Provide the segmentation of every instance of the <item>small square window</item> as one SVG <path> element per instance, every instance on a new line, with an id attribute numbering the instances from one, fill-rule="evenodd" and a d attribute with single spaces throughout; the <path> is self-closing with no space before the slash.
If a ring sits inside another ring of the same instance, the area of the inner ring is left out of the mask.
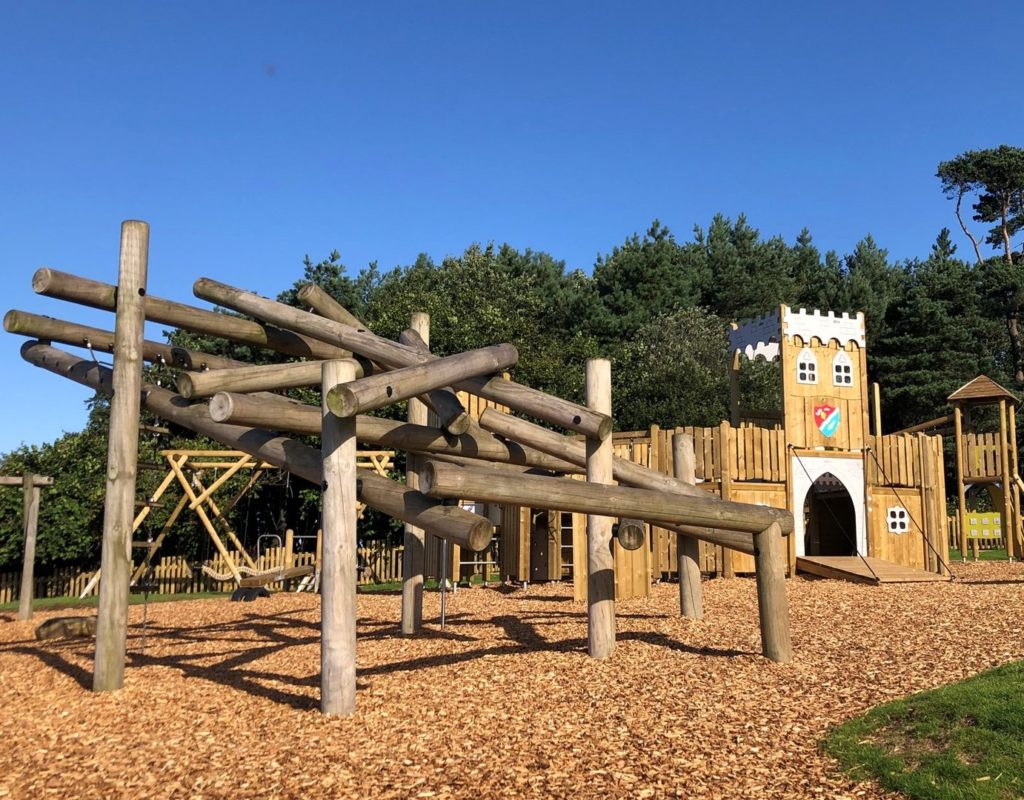
<path id="1" fill-rule="evenodd" d="M 899 506 L 895 507 L 889 507 L 887 511 L 887 530 L 891 533 L 900 535 L 906 533 L 909 529 L 909 515 L 905 508 Z"/>

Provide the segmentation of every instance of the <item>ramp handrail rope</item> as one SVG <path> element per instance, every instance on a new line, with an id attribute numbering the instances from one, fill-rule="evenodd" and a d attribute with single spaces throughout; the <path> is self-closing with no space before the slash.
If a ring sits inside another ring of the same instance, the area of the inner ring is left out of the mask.
<path id="1" fill-rule="evenodd" d="M 931 543 L 928 538 L 922 527 L 911 513 L 908 507 L 897 490 L 895 485 L 890 480 L 882 465 L 879 461 L 873 449 L 869 447 L 865 449 L 871 456 L 878 470 L 882 476 L 885 482 L 885 487 L 891 490 L 898 501 L 906 511 L 908 517 L 920 533 L 925 544 L 934 555 L 942 567 L 952 576 L 948 563 L 945 561 Z"/>

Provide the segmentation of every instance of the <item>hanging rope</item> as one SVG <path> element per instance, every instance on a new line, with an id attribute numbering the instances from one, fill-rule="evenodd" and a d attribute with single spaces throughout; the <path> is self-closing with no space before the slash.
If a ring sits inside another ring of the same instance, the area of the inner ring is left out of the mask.
<path id="1" fill-rule="evenodd" d="M 824 504 L 837 527 L 853 548 L 855 553 L 862 561 L 867 569 L 873 577 L 876 583 L 880 583 L 881 581 L 878 575 L 873 569 L 865 556 L 860 553 L 855 538 L 851 538 L 849 534 L 832 509 L 830 505 Z M 800 465 L 808 479 L 811 485 L 812 491 L 814 482 L 802 459 L 796 451 L 795 445 L 790 444 L 789 448 Z"/>
<path id="2" fill-rule="evenodd" d="M 885 486 L 893 492 L 897 500 L 906 511 L 908 517 L 917 529 L 929 550 L 933 553 L 940 564 L 948 573 L 952 574 L 947 563 L 933 546 L 929 540 L 925 532 L 914 516 L 910 513 L 909 508 L 901 497 L 895 486 L 890 480 L 874 452 L 871 448 L 867 448 L 877 468 L 882 475 L 885 482 Z"/>

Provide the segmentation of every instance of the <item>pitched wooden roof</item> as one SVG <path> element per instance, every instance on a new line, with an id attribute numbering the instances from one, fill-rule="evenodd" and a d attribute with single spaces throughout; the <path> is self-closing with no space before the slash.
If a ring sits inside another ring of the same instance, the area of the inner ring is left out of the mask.
<path id="1" fill-rule="evenodd" d="M 955 391 L 946 399 L 949 403 L 954 404 L 959 402 L 972 403 L 991 401 L 997 401 L 1005 399 L 1016 404 L 1020 403 L 1019 399 L 1012 393 L 985 375 L 980 375 Z"/>

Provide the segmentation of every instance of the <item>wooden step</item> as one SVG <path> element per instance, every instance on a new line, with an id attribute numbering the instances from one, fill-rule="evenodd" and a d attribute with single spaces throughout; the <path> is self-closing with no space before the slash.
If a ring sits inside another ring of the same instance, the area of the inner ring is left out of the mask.
<path id="1" fill-rule="evenodd" d="M 796 571 L 821 577 L 874 584 L 933 582 L 948 582 L 952 578 L 912 567 L 905 566 L 873 557 L 863 558 L 856 556 L 809 556 L 796 558 Z"/>

